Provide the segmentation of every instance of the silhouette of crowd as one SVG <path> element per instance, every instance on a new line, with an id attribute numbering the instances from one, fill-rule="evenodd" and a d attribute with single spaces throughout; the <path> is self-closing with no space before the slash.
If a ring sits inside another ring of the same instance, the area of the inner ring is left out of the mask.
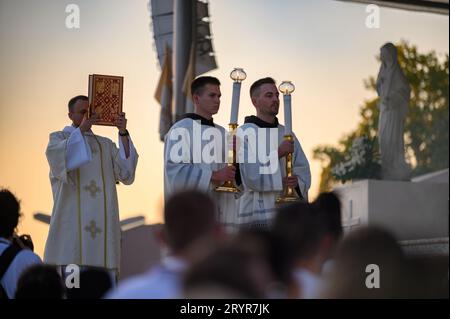
<path id="1" fill-rule="evenodd" d="M 344 233 L 341 221 L 341 202 L 334 192 L 320 194 L 313 202 L 297 202 L 278 207 L 274 221 L 268 229 L 245 227 L 232 234 L 225 232 L 222 225 L 217 221 L 217 206 L 208 194 L 193 190 L 179 191 L 169 198 L 164 209 L 164 223 L 160 233 L 156 234 L 167 252 L 159 264 L 136 276 L 116 283 L 106 270 L 93 267 L 81 267 L 77 285 L 67 286 L 71 279 L 56 266 L 44 264 L 34 252 L 32 242 L 28 236 L 18 236 L 17 228 L 20 215 L 20 203 L 10 191 L 3 188 L 0 192 L 0 258 L 1 298 L 95 299 L 104 298 L 112 299 L 235 298 L 282 299 L 339 298 L 448 298 L 448 259 L 415 257 L 406 254 L 394 236 L 387 230 L 381 227 L 363 226 Z M 144 241 L 138 249 L 146 250 Z"/>

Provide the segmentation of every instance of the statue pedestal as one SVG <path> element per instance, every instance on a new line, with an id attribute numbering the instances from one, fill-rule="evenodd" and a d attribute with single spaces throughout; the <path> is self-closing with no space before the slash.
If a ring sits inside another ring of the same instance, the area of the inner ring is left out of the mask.
<path id="1" fill-rule="evenodd" d="M 362 225 L 378 225 L 390 231 L 401 241 L 448 237 L 449 217 L 449 187 L 448 183 L 405 182 L 377 180 L 363 180 L 346 185 L 340 186 L 334 190 L 340 195 L 342 205 L 342 216 L 344 231 L 348 231 Z"/>

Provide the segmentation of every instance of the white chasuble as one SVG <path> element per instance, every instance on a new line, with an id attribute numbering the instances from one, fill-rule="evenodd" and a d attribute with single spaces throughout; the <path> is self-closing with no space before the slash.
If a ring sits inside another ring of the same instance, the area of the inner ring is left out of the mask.
<path id="1" fill-rule="evenodd" d="M 75 264 L 85 266 L 95 266 L 117 271 L 120 263 L 120 230 L 118 202 L 116 188 L 116 183 L 131 184 L 134 180 L 138 156 L 130 138 L 130 156 L 126 158 L 122 143 L 119 138 L 120 150 L 110 139 L 95 135 L 91 132 L 82 134 L 79 129 L 67 126 L 64 130 L 50 134 L 50 140 L 46 153 L 50 168 L 50 177 L 54 202 L 48 239 L 46 243 L 44 259 L 46 263 L 60 265 Z"/>

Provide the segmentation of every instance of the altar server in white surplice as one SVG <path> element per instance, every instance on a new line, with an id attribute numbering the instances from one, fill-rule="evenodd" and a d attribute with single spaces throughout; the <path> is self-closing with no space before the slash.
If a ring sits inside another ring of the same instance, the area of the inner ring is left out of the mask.
<path id="1" fill-rule="evenodd" d="M 72 125 L 66 127 L 61 131 L 51 133 L 46 153 L 50 168 L 50 178 L 54 203 L 50 227 L 45 249 L 44 259 L 46 263 L 62 266 L 73 264 L 84 266 L 93 266 L 105 268 L 111 272 L 117 274 L 120 262 L 120 236 L 119 213 L 116 186 L 118 182 L 129 185 L 134 181 L 138 155 L 126 128 L 126 120 L 124 112 L 117 118 L 115 123 L 119 130 L 119 149 L 110 139 L 93 134 L 90 127 L 98 121 L 95 115 L 88 119 L 86 115 L 88 110 L 88 98 L 84 96 L 76 96 L 69 101 L 69 117 L 72 121 Z"/>
<path id="2" fill-rule="evenodd" d="M 192 96 L 195 109 L 195 113 L 187 113 L 173 125 L 165 137 L 164 162 L 164 188 L 166 201 L 172 195 L 180 190 L 193 189 L 210 194 L 218 207 L 218 220 L 227 232 L 234 232 L 234 222 L 237 213 L 236 200 L 234 194 L 230 193 L 217 192 L 213 190 L 228 180 L 234 180 L 236 170 L 234 166 L 227 167 L 225 159 L 226 139 L 226 132 L 224 128 L 214 122 L 212 116 L 218 112 L 220 104 L 220 83 L 217 78 L 205 76 L 194 80 L 191 85 Z"/>
<path id="3" fill-rule="evenodd" d="M 268 228 L 275 216 L 276 209 L 275 204 L 277 196 L 281 194 L 284 184 L 294 188 L 299 198 L 304 201 L 308 201 L 308 192 L 311 182 L 311 175 L 308 161 L 297 138 L 294 133 L 294 141 L 284 141 L 283 138 L 285 129 L 283 125 L 279 124 L 276 116 L 279 109 L 279 94 L 273 78 L 264 78 L 254 82 L 250 89 L 251 100 L 256 109 L 257 116 L 247 116 L 244 123 L 237 132 L 241 147 L 238 148 L 238 159 L 244 192 L 239 201 L 238 216 L 237 221 L 241 227 L 257 227 Z M 293 176 L 287 179 L 285 169 L 285 157 L 289 152 L 293 152 Z"/>

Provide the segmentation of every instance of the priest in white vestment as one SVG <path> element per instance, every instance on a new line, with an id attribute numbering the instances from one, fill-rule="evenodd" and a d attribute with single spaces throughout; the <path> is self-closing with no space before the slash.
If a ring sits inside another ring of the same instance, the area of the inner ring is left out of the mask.
<path id="1" fill-rule="evenodd" d="M 51 133 L 46 153 L 50 168 L 50 178 L 54 203 L 44 257 L 46 263 L 62 266 L 73 264 L 81 266 L 89 266 L 102 267 L 117 275 L 120 263 L 120 235 L 119 212 L 116 185 L 120 182 L 127 185 L 133 183 L 138 157 L 136 150 L 126 129 L 126 121 L 124 112 L 117 118 L 115 123 L 119 130 L 119 149 L 110 139 L 93 134 L 90 127 L 98 121 L 95 115 L 88 119 L 86 116 L 88 108 L 88 98 L 84 96 L 76 96 L 69 101 L 69 117 L 72 121 L 72 125 L 66 127 L 61 131 Z"/>
<path id="2" fill-rule="evenodd" d="M 234 232 L 234 222 L 237 213 L 236 200 L 234 193 L 215 192 L 215 188 L 228 180 L 234 181 L 236 169 L 234 166 L 227 167 L 226 163 L 225 150 L 226 132 L 224 128 L 214 122 L 212 116 L 219 111 L 221 93 L 219 80 L 213 77 L 199 77 L 192 82 L 191 90 L 196 113 L 187 113 L 177 122 L 171 128 L 165 137 L 164 160 L 164 192 L 166 201 L 176 192 L 188 189 L 195 189 L 210 194 L 218 207 L 218 220 L 227 232 Z"/>
<path id="3" fill-rule="evenodd" d="M 238 139 L 241 146 L 238 151 L 238 158 L 244 194 L 239 198 L 237 223 L 242 227 L 257 227 L 268 228 L 275 216 L 276 210 L 275 204 L 276 198 L 283 192 L 283 185 L 293 187 L 298 197 L 304 201 L 308 201 L 308 192 L 311 182 L 311 176 L 309 164 L 300 143 L 293 133 L 294 141 L 284 141 L 285 130 L 284 126 L 278 123 L 277 115 L 279 108 L 279 94 L 273 78 L 264 78 L 257 81 L 251 86 L 250 93 L 252 102 L 256 109 L 257 116 L 249 116 L 245 118 L 245 122 L 238 130 Z M 293 152 L 293 177 L 286 178 L 285 163 L 285 157 L 289 152 Z"/>

